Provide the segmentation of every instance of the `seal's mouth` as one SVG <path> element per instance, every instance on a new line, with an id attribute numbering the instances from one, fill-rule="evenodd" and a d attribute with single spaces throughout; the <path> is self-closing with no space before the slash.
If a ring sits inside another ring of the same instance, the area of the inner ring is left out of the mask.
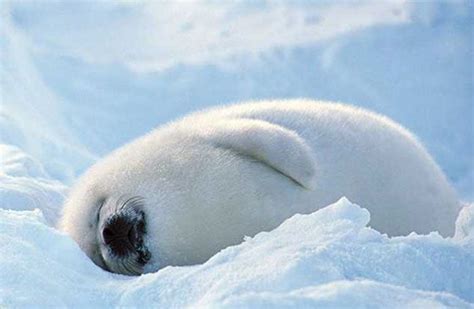
<path id="1" fill-rule="evenodd" d="M 143 273 L 144 267 L 151 257 L 151 255 L 144 242 L 146 231 L 146 221 L 145 212 L 143 211 L 144 199 L 140 197 L 137 196 L 126 199 L 122 198 L 117 201 L 111 211 L 104 215 L 99 234 L 103 257 L 103 261 L 108 271 L 129 275 L 138 275 Z"/>

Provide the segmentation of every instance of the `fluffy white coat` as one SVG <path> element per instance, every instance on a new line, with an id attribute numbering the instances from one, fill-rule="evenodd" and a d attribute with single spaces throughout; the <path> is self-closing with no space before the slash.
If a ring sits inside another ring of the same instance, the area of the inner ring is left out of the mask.
<path id="1" fill-rule="evenodd" d="M 77 184 L 66 203 L 62 226 L 91 258 L 97 262 L 97 235 L 94 224 L 99 202 L 102 198 L 118 198 L 123 195 L 144 196 L 147 227 L 145 242 L 152 254 L 152 259 L 145 270 L 152 271 L 167 265 L 183 265 L 201 263 L 225 247 L 241 242 L 244 236 L 252 236 L 259 232 L 273 229 L 287 218 L 297 213 L 309 213 L 334 202 L 343 196 L 368 209 L 371 214 L 371 227 L 391 235 L 437 231 L 444 235 L 452 235 L 459 204 L 455 194 L 440 169 L 416 138 L 405 129 L 387 118 L 362 109 L 340 104 L 301 100 L 288 100 L 249 103 L 213 109 L 188 116 L 157 129 L 119 149 L 92 167 Z"/>

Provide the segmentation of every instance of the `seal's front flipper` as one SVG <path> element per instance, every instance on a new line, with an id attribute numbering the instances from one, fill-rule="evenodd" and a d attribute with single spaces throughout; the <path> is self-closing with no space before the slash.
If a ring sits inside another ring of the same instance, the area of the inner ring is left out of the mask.
<path id="1" fill-rule="evenodd" d="M 301 137 L 296 132 L 275 124 L 266 121 L 251 119 L 225 119 L 211 125 L 205 129 L 202 136 L 210 140 L 215 146 L 225 148 L 250 157 L 267 165 L 273 169 L 288 177 L 305 188 L 310 189 L 314 189 L 316 180 L 316 166 L 313 151 Z"/>

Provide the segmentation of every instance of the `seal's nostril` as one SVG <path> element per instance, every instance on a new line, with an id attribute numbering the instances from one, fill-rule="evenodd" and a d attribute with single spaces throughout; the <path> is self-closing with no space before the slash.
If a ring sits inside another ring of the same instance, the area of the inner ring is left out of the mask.
<path id="1" fill-rule="evenodd" d="M 113 240 L 115 238 L 115 234 L 111 228 L 105 227 L 102 233 L 104 241 L 106 244 L 110 244 Z"/>

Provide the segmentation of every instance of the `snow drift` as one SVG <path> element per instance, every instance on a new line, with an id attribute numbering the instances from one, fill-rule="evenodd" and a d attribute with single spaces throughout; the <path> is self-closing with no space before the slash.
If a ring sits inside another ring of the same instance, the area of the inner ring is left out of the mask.
<path id="1" fill-rule="evenodd" d="M 224 249 L 202 265 L 183 267 L 166 267 L 158 272 L 135 277 L 129 277 L 106 272 L 98 267 L 83 253 L 72 239 L 47 224 L 55 219 L 44 215 L 52 207 L 47 203 L 35 203 L 42 209 L 28 210 L 16 210 L 0 209 L 0 279 L 0 306 L 8 306 L 142 306 L 165 307 L 200 306 L 232 307 L 293 306 L 416 306 L 431 307 L 435 306 L 469 308 L 474 303 L 474 205 L 466 206 L 458 218 L 455 237 L 446 239 L 435 233 L 422 236 L 413 234 L 405 237 L 390 238 L 368 227 L 370 216 L 369 212 L 343 198 L 336 203 L 309 215 L 295 215 L 273 231 L 260 233 L 252 238 L 247 238 L 239 245 Z M 14 204 L 23 202 L 21 197 L 11 199 L 1 207 L 15 209 Z"/>

